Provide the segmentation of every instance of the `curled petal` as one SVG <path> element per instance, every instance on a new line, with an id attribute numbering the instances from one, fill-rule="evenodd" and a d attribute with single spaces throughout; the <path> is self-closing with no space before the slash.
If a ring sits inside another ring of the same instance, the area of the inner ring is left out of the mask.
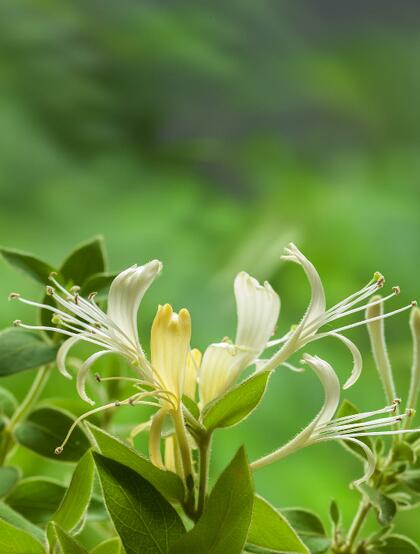
<path id="1" fill-rule="evenodd" d="M 164 420 L 168 412 L 162 408 L 152 417 L 152 422 L 150 427 L 149 436 L 149 453 L 150 459 L 154 465 L 162 469 L 165 469 L 163 464 L 160 446 L 162 426 L 163 426 Z"/>
<path id="2" fill-rule="evenodd" d="M 312 264 L 292 242 L 286 249 L 286 254 L 282 256 L 282 259 L 292 261 L 300 265 L 304 270 L 310 284 L 311 290 L 311 299 L 303 320 L 306 326 L 324 313 L 326 308 L 326 302 L 324 289 L 319 275 L 313 264 Z"/>
<path id="3" fill-rule="evenodd" d="M 353 363 L 351 374 L 343 386 L 343 389 L 347 389 L 354 385 L 359 378 L 361 374 L 363 363 L 362 356 L 359 350 L 355 344 L 351 340 L 344 336 L 338 333 L 328 332 L 330 333 L 324 333 L 318 334 L 309 339 L 307 342 L 315 341 L 330 336 L 334 337 L 342 342 L 348 349 L 352 355 Z"/>
<path id="4" fill-rule="evenodd" d="M 87 396 L 85 388 L 86 380 L 89 370 L 93 363 L 99 358 L 106 354 L 115 353 L 111 350 L 103 350 L 95 353 L 88 357 L 78 371 L 77 376 L 77 382 L 76 384 L 78 393 L 83 400 L 90 404 L 94 406 L 95 402 Z"/>
<path id="5" fill-rule="evenodd" d="M 79 336 L 74 336 L 70 338 L 63 342 L 58 351 L 56 359 L 57 366 L 61 374 L 68 379 L 72 379 L 72 375 L 67 371 L 65 363 L 68 354 L 70 350 L 78 341 L 83 340 L 83 335 L 77 335 Z"/>
<path id="6" fill-rule="evenodd" d="M 350 438 L 343 436 L 338 438 L 352 442 L 360 447 L 364 452 L 366 456 L 366 465 L 365 474 L 359 479 L 353 482 L 353 485 L 356 486 L 368 481 L 372 476 L 375 470 L 376 464 L 375 456 L 370 448 L 363 442 L 355 438 Z"/>
<path id="7" fill-rule="evenodd" d="M 267 281 L 262 285 L 254 278 L 243 271 L 236 276 L 234 283 L 234 291 L 236 300 L 238 323 L 235 343 L 238 345 L 246 347 L 256 352 L 255 357 L 259 355 L 266 347 L 268 340 L 274 333 L 279 315 L 280 307 L 280 298 Z"/>
<path id="8" fill-rule="evenodd" d="M 324 404 L 318 416 L 317 425 L 321 425 L 331 420 L 337 410 L 340 400 L 340 384 L 337 376 L 331 365 L 317 356 L 312 356 L 304 353 L 302 361 L 310 366 L 315 372 L 323 385 L 325 397 Z"/>
<path id="9" fill-rule="evenodd" d="M 160 274 L 162 267 L 161 261 L 154 260 L 140 267 L 134 266 L 129 268 L 119 274 L 113 281 L 111 285 L 108 297 L 108 316 L 127 336 L 134 347 L 140 348 L 137 326 L 137 314 L 140 303 L 145 293 L 156 277 Z"/>

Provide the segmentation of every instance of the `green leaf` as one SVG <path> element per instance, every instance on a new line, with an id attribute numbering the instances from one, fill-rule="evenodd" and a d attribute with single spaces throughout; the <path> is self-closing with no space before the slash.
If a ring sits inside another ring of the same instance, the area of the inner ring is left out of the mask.
<path id="1" fill-rule="evenodd" d="M 390 524 L 396 514 L 397 510 L 397 505 L 393 499 L 385 495 L 379 491 L 371 487 L 365 483 L 359 484 L 359 488 L 373 505 L 377 512 L 378 520 L 380 524 L 385 526 Z"/>
<path id="2" fill-rule="evenodd" d="M 62 554 L 88 554 L 88 552 L 79 542 L 64 531 L 61 527 L 54 523 L 50 523 L 48 527 L 48 533 L 50 534 L 54 532 L 61 549 Z"/>
<path id="3" fill-rule="evenodd" d="M 91 424 L 87 424 L 102 454 L 132 469 L 148 481 L 166 498 L 173 501 L 182 501 L 184 497 L 184 487 L 182 481 L 175 473 L 157 468 L 148 460 L 118 439 L 112 436 L 103 430 Z"/>
<path id="4" fill-rule="evenodd" d="M 302 553 L 305 554 L 309 552 L 307 548 L 290 525 L 284 516 L 281 514 L 262 497 L 255 495 L 254 500 L 251 523 L 248 535 L 247 541 L 253 544 L 273 551 L 284 552 Z"/>
<path id="5" fill-rule="evenodd" d="M 92 495 L 92 491 L 94 475 L 94 465 L 90 450 L 84 454 L 78 463 L 75 469 L 69 486 L 57 510 L 51 518 L 56 523 L 63 529 L 70 532 L 80 523 L 88 507 Z"/>
<path id="6" fill-rule="evenodd" d="M 66 491 L 65 486 L 50 479 L 46 478 L 29 477 L 21 480 L 18 484 L 5 500 L 9 506 L 33 523 L 38 525 L 47 523 L 59 505 Z"/>
<path id="7" fill-rule="evenodd" d="M 0 247 L 0 253 L 7 262 L 13 267 L 19 270 L 38 282 L 44 285 L 48 283 L 49 274 L 54 271 L 54 268 L 31 254 L 8 248 Z"/>
<path id="8" fill-rule="evenodd" d="M 416 544 L 410 539 L 406 537 L 398 535 L 391 535 L 386 538 L 385 544 L 373 547 L 375 549 L 368 551 L 372 554 L 419 554 L 420 550 Z"/>
<path id="9" fill-rule="evenodd" d="M 413 491 L 418 494 L 420 494 L 420 470 L 412 470 L 414 471 L 409 470 L 411 471 L 407 471 L 400 477 L 400 481 L 410 488 L 409 489 Z"/>
<path id="10" fill-rule="evenodd" d="M 336 414 L 336 418 L 344 417 L 361 413 L 358 409 L 354 404 L 347 400 L 344 400 L 340 406 Z M 340 441 L 343 447 L 361 460 L 365 461 L 364 451 L 356 444 L 350 441 Z M 373 444 L 372 440 L 368 437 L 358 437 L 358 441 L 359 440 L 367 445 L 371 449 L 373 449 Z"/>
<path id="11" fill-rule="evenodd" d="M 10 328 L 0 332 L 0 377 L 10 375 L 47 364 L 55 360 L 57 350 L 57 346 L 48 343 L 43 339 L 41 334 L 32 333 L 23 329 L 15 328 Z"/>
<path id="12" fill-rule="evenodd" d="M 209 431 L 218 428 L 233 426 L 249 416 L 251 412 L 255 409 L 261 400 L 265 392 L 271 371 L 265 371 L 253 375 L 238 385 L 230 389 L 221 397 L 210 403 L 204 410 L 203 424 Z"/>
<path id="13" fill-rule="evenodd" d="M 16 410 L 18 403 L 16 399 L 12 393 L 6 389 L 0 386 L 0 415 L 4 415 L 10 418 Z"/>
<path id="14" fill-rule="evenodd" d="M 414 450 L 411 445 L 406 442 L 402 441 L 394 445 L 393 452 L 393 459 L 399 461 L 407 461 L 410 465 L 415 463 L 416 459 L 416 454 Z"/>
<path id="15" fill-rule="evenodd" d="M 14 511 L 11 507 L 4 503 L 5 502 L 0 501 L 0 519 L 10 524 L 15 527 L 24 531 L 35 537 L 39 541 L 43 542 L 45 538 L 43 531 L 38 527 L 27 520 L 20 514 Z"/>
<path id="16" fill-rule="evenodd" d="M 11 467 L 5 466 L 7 467 L 0 467 L 0 497 L 3 497 L 10 493 L 10 492 L 16 484 L 19 478 L 19 472 L 17 468 L 10 466 Z"/>
<path id="17" fill-rule="evenodd" d="M 79 426 L 75 428 L 64 448 L 62 453 L 58 457 L 54 452 L 56 447 L 60 445 L 65 437 L 74 420 L 65 411 L 46 407 L 37 409 L 30 413 L 26 420 L 17 427 L 15 431 L 15 435 L 19 444 L 28 448 L 40 455 L 60 461 L 71 462 L 77 462 L 90 447 L 89 441 L 86 435 Z"/>
<path id="18" fill-rule="evenodd" d="M 120 537 L 127 554 L 141 554 L 145 552 L 149 554 L 162 554 L 167 552 L 169 547 L 185 532 L 184 526 L 179 516 L 175 510 L 159 492 L 147 481 L 137 473 L 128 467 L 97 453 L 93 453 L 94 460 L 98 471 L 106 504 L 115 527 Z"/>
<path id="19" fill-rule="evenodd" d="M 108 293 L 110 285 L 117 275 L 116 273 L 97 273 L 87 278 L 87 279 L 81 288 L 80 293 L 83 296 L 87 297 L 90 293 L 95 292 L 97 293 L 97 298 L 101 299 L 105 297 Z"/>
<path id="20" fill-rule="evenodd" d="M 93 548 L 90 552 L 90 554 L 122 554 L 122 549 L 120 539 L 116 537 L 113 537 L 102 542 Z"/>
<path id="21" fill-rule="evenodd" d="M 282 513 L 287 519 L 312 554 L 322 554 L 328 550 L 331 542 L 327 536 L 323 524 L 316 514 L 308 510 L 298 509 L 285 509 L 281 510 Z"/>
<path id="22" fill-rule="evenodd" d="M 82 286 L 86 283 L 87 279 L 98 273 L 104 273 L 106 264 L 102 237 L 96 237 L 79 245 L 66 259 L 63 263 L 59 271 L 64 280 L 80 286 Z"/>
<path id="23" fill-rule="evenodd" d="M 244 547 L 251 521 L 254 497 L 252 480 L 244 449 L 242 446 L 232 461 L 220 476 L 209 496 L 206 508 L 202 516 L 193 529 L 178 541 L 170 551 L 170 554 L 200 553 L 205 554 L 240 554 Z"/>
<path id="24" fill-rule="evenodd" d="M 186 395 L 183 395 L 182 400 L 182 401 L 184 405 L 194 418 L 198 420 L 200 416 L 200 410 L 196 402 L 192 399 Z"/>
<path id="25" fill-rule="evenodd" d="M 45 554 L 45 550 L 39 541 L 34 538 L 28 533 L 0 519 L 0 551 L 9 554 Z"/>

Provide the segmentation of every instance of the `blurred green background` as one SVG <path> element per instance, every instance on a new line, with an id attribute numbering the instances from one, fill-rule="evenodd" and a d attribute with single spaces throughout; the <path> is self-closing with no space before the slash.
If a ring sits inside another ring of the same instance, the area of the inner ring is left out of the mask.
<path id="1" fill-rule="evenodd" d="M 385 274 L 388 285 L 401 284 L 402 293 L 392 306 L 404 305 L 418 294 L 420 155 L 420 33 L 420 3 L 414 0 L 361 2 L 247 0 L 223 2 L 104 0 L 3 0 L 0 5 L 0 243 L 32 252 L 57 264 L 76 243 L 100 232 L 106 237 L 112 271 L 159 257 L 164 263 L 164 273 L 143 301 L 140 330 L 146 341 L 157 303 L 170 302 L 178 309 L 186 305 L 192 313 L 194 346 L 201 347 L 235 331 L 232 278 L 242 268 L 261 279 L 269 279 L 282 297 L 281 332 L 297 321 L 306 307 L 309 291 L 301 270 L 278 261 L 283 246 L 293 239 L 320 270 L 331 305 L 363 285 L 377 269 Z M 258 490 L 278 506 L 303 506 L 318 510 L 326 522 L 329 500 L 335 497 L 349 521 L 359 500 L 347 483 L 361 474 L 360 464 L 335 443 L 305 450 L 254 475 Z M 275 375 L 263 406 L 242 426 L 217 434 L 214 451 L 213 476 L 224 466 L 240 443 L 245 442 L 251 459 L 268 451 L 291 437 L 316 413 L 322 401 L 321 388 L 310 373 L 295 374 L 282 367 Z M 365 329 L 349 332 L 365 354 L 364 376 L 345 396 L 365 410 L 382 407 L 384 400 L 369 351 Z M 387 322 L 389 345 L 401 397 L 406 396 L 411 355 L 407 313 Z M 33 312 L 7 302 L 7 294 L 14 289 L 39 298 L 41 291 L 1 262 L 1 325 L 6 326 L 15 318 L 34 320 Z M 352 363 L 342 346 L 327 342 L 313 345 L 308 351 L 327 357 L 344 381 Z M 44 462 L 32 455 L 24 461 L 26 474 L 51 471 L 58 476 L 69 471 L 66 464 Z M 44 396 L 76 396 L 73 386 L 57 375 L 50 382 Z M 398 529 L 415 537 L 419 510 L 399 517 Z M 22 397 L 33 376 L 29 372 L 3 381 Z"/>

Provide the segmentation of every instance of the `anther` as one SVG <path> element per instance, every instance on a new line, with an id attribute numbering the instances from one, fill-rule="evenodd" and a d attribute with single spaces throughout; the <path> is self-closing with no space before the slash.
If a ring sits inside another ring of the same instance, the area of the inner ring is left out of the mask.
<path id="1" fill-rule="evenodd" d="M 114 405 L 115 407 L 119 407 L 121 405 L 120 402 L 121 401 L 115 401 Z"/>
<path id="2" fill-rule="evenodd" d="M 408 417 L 413 417 L 415 415 L 416 411 L 416 410 L 412 408 L 408 408 L 405 413 L 406 413 L 407 418 Z"/>
<path id="3" fill-rule="evenodd" d="M 54 278 L 57 277 L 58 275 L 58 273 L 54 271 L 50 273 L 48 277 L 49 281 L 50 280 L 56 279 Z"/>
<path id="4" fill-rule="evenodd" d="M 379 272 L 375 272 L 374 277 L 374 279 L 376 282 L 377 287 L 379 288 L 383 286 L 385 282 L 385 279 L 383 275 Z"/>
<path id="5" fill-rule="evenodd" d="M 91 292 L 90 294 L 89 292 L 88 299 L 89 301 L 93 301 L 97 295 L 99 293 L 95 292 Z"/>
<path id="6" fill-rule="evenodd" d="M 20 320 L 14 320 L 13 322 L 13 326 L 15 327 L 19 327 L 22 323 L 22 321 Z"/>
<path id="7" fill-rule="evenodd" d="M 101 377 L 98 373 L 95 373 L 95 378 L 98 383 L 101 383 L 102 380 Z"/>
<path id="8" fill-rule="evenodd" d="M 393 288 L 392 286 L 392 291 L 397 295 L 401 294 L 400 293 L 400 287 L 398 286 L 394 286 Z"/>
<path id="9" fill-rule="evenodd" d="M 54 314 L 51 319 L 51 321 L 54 325 L 58 325 L 62 323 L 62 319 L 56 314 Z"/>
<path id="10" fill-rule="evenodd" d="M 414 300 L 411 302 L 411 306 L 414 307 L 418 306 L 417 305 L 417 301 L 415 300 Z"/>
<path id="11" fill-rule="evenodd" d="M 8 299 L 9 301 L 14 300 L 20 298 L 21 295 L 19 293 L 13 292 L 8 295 Z"/>
<path id="12" fill-rule="evenodd" d="M 131 406 L 134 406 L 135 404 L 134 398 L 129 398 L 129 399 L 128 401 Z"/>
<path id="13" fill-rule="evenodd" d="M 399 405 L 401 403 L 401 399 L 397 398 L 393 400 L 392 403 L 392 404 L 396 405 Z"/>
<path id="14" fill-rule="evenodd" d="M 72 286 L 70 290 L 73 294 L 77 294 L 80 290 L 80 286 L 75 285 L 73 286 Z"/>
<path id="15" fill-rule="evenodd" d="M 63 447 L 60 446 L 56 448 L 55 451 L 54 451 L 56 455 L 60 455 L 63 451 Z"/>
<path id="16" fill-rule="evenodd" d="M 46 289 L 46 294 L 50 296 L 54 296 L 53 295 L 55 291 L 54 287 L 50 286 L 47 286 Z"/>

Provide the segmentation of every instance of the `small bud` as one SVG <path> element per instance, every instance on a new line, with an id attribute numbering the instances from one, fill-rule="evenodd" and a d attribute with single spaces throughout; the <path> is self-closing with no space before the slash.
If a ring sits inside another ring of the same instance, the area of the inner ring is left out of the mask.
<path id="1" fill-rule="evenodd" d="M 20 298 L 21 295 L 19 293 L 13 292 L 8 295 L 8 299 L 9 301 L 14 300 Z"/>
<path id="2" fill-rule="evenodd" d="M 54 451 L 56 455 L 60 455 L 63 451 L 63 447 L 60 446 L 56 448 L 55 451 Z"/>
<path id="3" fill-rule="evenodd" d="M 18 327 L 22 324 L 22 321 L 20 320 L 14 320 L 13 322 L 13 326 Z"/>

